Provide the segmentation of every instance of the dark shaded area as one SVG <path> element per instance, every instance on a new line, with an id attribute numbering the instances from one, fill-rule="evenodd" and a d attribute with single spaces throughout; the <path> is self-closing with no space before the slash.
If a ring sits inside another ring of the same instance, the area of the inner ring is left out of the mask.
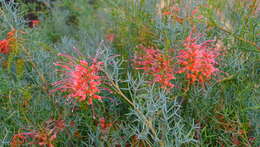
<path id="1" fill-rule="evenodd" d="M 27 22 L 27 25 L 32 28 L 33 26 L 33 22 L 31 21 L 38 20 L 39 20 L 39 16 L 38 16 L 40 12 L 49 12 L 45 10 L 49 9 L 48 8 L 48 5 L 47 7 L 46 3 L 38 1 L 39 0 L 5 0 L 6 3 L 14 2 L 18 4 L 17 7 L 20 7 L 22 5 L 32 5 L 35 7 L 29 7 L 29 11 L 28 9 L 27 14 L 25 14 L 24 18 Z M 0 3 L 0 7 L 2 7 L 2 3 Z M 51 0 L 54 1 L 56 0 Z"/>

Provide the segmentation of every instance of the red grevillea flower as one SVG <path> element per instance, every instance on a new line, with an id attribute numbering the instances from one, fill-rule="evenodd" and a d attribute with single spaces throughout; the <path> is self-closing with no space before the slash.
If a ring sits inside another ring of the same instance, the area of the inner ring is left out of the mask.
<path id="1" fill-rule="evenodd" d="M 197 7 L 192 11 L 191 16 L 200 20 L 204 18 L 204 16 L 200 14 L 200 12 L 199 7 Z"/>
<path id="2" fill-rule="evenodd" d="M 171 58 L 169 56 L 165 55 L 159 50 L 158 50 L 151 48 L 139 47 L 143 50 L 135 56 L 134 59 L 134 64 L 135 68 L 139 70 L 143 70 L 145 73 L 146 74 L 151 75 L 153 80 L 153 83 L 159 83 L 161 86 L 161 88 L 165 88 L 167 89 L 175 87 L 173 86 L 175 85 L 170 82 L 173 79 L 175 79 L 174 74 Z"/>
<path id="3" fill-rule="evenodd" d="M 6 39 L 2 40 L 0 40 L 0 53 L 4 54 L 8 54 L 10 52 L 10 48 L 9 41 Z"/>
<path id="4" fill-rule="evenodd" d="M 31 20 L 30 28 L 31 27 L 32 28 L 38 26 L 40 24 L 40 20 L 34 19 L 36 20 Z"/>
<path id="5" fill-rule="evenodd" d="M 100 101 L 101 97 L 97 94 L 100 92 L 101 78 L 101 76 L 99 76 L 99 72 L 101 69 L 102 62 L 98 62 L 94 59 L 92 64 L 88 63 L 87 61 L 81 60 L 77 62 L 71 57 L 67 55 L 60 54 L 60 56 L 68 57 L 69 61 L 68 63 L 55 63 L 55 65 L 60 67 L 63 68 L 62 72 L 65 77 L 64 79 L 56 82 L 52 85 L 58 86 L 59 87 L 53 90 L 55 91 L 60 90 L 60 91 L 70 93 L 66 96 L 69 98 L 74 98 L 81 102 L 82 101 L 88 100 L 88 104 L 92 104 L 93 103 L 93 99 L 99 99 Z"/>
<path id="6" fill-rule="evenodd" d="M 28 144 L 33 145 L 31 144 L 36 144 L 40 146 L 54 147 L 54 145 L 53 143 L 56 139 L 58 134 L 65 128 L 65 124 L 64 120 L 48 120 L 47 123 L 48 123 L 47 126 L 39 131 L 37 130 L 29 130 L 30 132 L 19 133 L 14 135 L 10 144 L 12 146 L 10 147 L 15 147 L 25 145 L 23 144 Z"/>
<path id="7" fill-rule="evenodd" d="M 164 11 L 162 14 L 165 16 L 172 15 L 172 12 L 170 11 Z"/>
<path id="8" fill-rule="evenodd" d="M 108 34 L 105 36 L 105 37 L 107 41 L 112 42 L 114 41 L 116 35 L 112 33 Z"/>
<path id="9" fill-rule="evenodd" d="M 107 123 L 104 117 L 103 117 L 99 119 L 99 124 L 102 130 L 105 130 L 111 127 L 112 125 L 112 123 Z"/>
<path id="10" fill-rule="evenodd" d="M 12 30 L 14 31 L 8 32 L 6 39 L 0 40 L 0 53 L 3 54 L 7 54 L 11 51 L 12 45 L 14 42 L 15 40 L 16 42 L 15 36 L 14 38 L 15 32 L 17 30 Z"/>
<path id="11" fill-rule="evenodd" d="M 13 147 L 21 146 L 22 145 L 28 142 L 28 138 L 30 138 L 35 134 L 33 133 L 29 133 L 31 132 L 27 133 L 19 133 L 14 135 L 11 142 L 10 141 L 10 146 Z"/>
<path id="12" fill-rule="evenodd" d="M 179 71 L 177 72 L 180 73 L 184 73 L 191 84 L 195 82 L 199 82 L 203 85 L 205 82 L 209 80 L 219 72 L 219 69 L 215 66 L 218 64 L 216 60 L 217 58 L 220 54 L 220 50 L 212 45 L 211 46 L 211 42 L 213 42 L 213 40 L 209 40 L 201 43 L 197 43 L 199 38 L 199 36 L 196 38 L 192 38 L 192 33 L 190 33 L 190 34 L 186 39 L 183 45 L 185 48 L 184 50 L 180 50 L 178 58 L 178 64 L 181 66 Z"/>

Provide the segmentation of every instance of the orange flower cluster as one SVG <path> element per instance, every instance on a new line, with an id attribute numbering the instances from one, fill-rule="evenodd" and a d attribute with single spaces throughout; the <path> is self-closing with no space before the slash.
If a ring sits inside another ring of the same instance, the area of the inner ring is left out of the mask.
<path id="1" fill-rule="evenodd" d="M 23 133 L 19 133 L 13 136 L 11 143 L 10 142 L 11 147 L 17 147 L 25 144 L 26 143 L 31 145 L 36 144 L 40 146 L 54 147 L 54 145 L 53 143 L 57 137 L 58 134 L 65 128 L 65 124 L 63 120 L 54 120 L 56 121 L 51 121 L 50 125 L 49 123 L 46 129 L 45 127 L 43 130 L 39 131 L 30 130 L 30 132 Z"/>
<path id="2" fill-rule="evenodd" d="M 137 54 L 134 58 L 134 64 L 135 68 L 139 70 L 143 70 L 146 74 L 151 75 L 153 79 L 153 83 L 159 83 L 161 86 L 161 88 L 170 89 L 168 88 L 173 88 L 174 86 L 175 85 L 170 82 L 173 79 L 175 79 L 174 74 L 172 62 L 172 60 L 169 56 L 165 55 L 158 50 L 151 48 L 140 47 L 141 51 L 142 52 L 137 53 Z"/>
<path id="3" fill-rule="evenodd" d="M 92 64 L 89 64 L 87 61 L 81 60 L 77 63 L 74 58 L 67 55 L 61 54 L 59 55 L 62 56 L 66 57 L 71 61 L 68 63 L 55 63 L 55 65 L 65 69 L 61 71 L 66 78 L 61 80 L 54 83 L 53 84 L 54 86 L 58 86 L 59 87 L 55 89 L 52 91 L 56 91 L 59 90 L 63 92 L 67 92 L 70 93 L 66 96 L 69 98 L 74 98 L 78 100 L 79 101 L 83 101 L 88 100 L 88 104 L 92 104 L 93 103 L 93 99 L 99 99 L 100 101 L 101 97 L 97 94 L 100 92 L 101 78 L 98 74 L 101 69 L 102 62 L 98 62 L 94 59 Z"/>
<path id="4" fill-rule="evenodd" d="M 216 66 L 218 64 L 216 60 L 216 59 L 220 54 L 220 50 L 214 47 L 210 44 L 214 40 L 209 40 L 201 43 L 197 43 L 199 36 L 197 38 L 193 38 L 191 33 L 186 39 L 184 43 L 185 50 L 180 50 L 178 58 L 178 63 L 181 67 L 178 73 L 184 73 L 191 84 L 197 81 L 198 82 L 203 85 L 206 81 L 210 80 L 219 70 Z"/>
<path id="5" fill-rule="evenodd" d="M 101 128 L 103 131 L 106 130 L 112 126 L 112 123 L 107 123 L 104 117 L 101 117 L 99 120 L 99 124 Z"/>
<path id="6" fill-rule="evenodd" d="M 221 71 L 215 66 L 218 64 L 217 59 L 220 54 L 220 49 L 212 45 L 213 40 L 209 40 L 201 43 L 197 43 L 200 36 L 193 38 L 191 33 L 185 40 L 183 45 L 185 49 L 179 51 L 177 59 L 176 65 L 180 65 L 180 67 L 175 73 L 174 71 L 173 60 L 168 56 L 162 54 L 160 50 L 157 49 L 140 47 L 141 51 L 135 55 L 134 59 L 134 63 L 135 69 L 139 70 L 143 70 L 147 74 L 153 76 L 153 83 L 159 83 L 163 89 L 164 88 L 169 89 L 174 87 L 174 84 L 171 83 L 171 80 L 175 78 L 174 74 L 185 74 L 189 84 L 193 84 L 195 82 L 199 82 L 202 86 L 206 82 L 213 78 L 212 77 L 217 75 Z"/>
<path id="7" fill-rule="evenodd" d="M 12 46 L 16 40 L 15 36 L 16 30 L 14 30 L 12 31 L 7 33 L 7 35 L 6 39 L 0 40 L 0 53 L 3 54 L 9 54 L 10 50 L 11 52 Z"/>
<path id="8" fill-rule="evenodd" d="M 169 6 L 168 11 L 163 11 L 162 14 L 163 16 L 174 15 L 179 13 L 180 12 L 180 8 L 176 5 L 174 5 L 170 7 Z"/>

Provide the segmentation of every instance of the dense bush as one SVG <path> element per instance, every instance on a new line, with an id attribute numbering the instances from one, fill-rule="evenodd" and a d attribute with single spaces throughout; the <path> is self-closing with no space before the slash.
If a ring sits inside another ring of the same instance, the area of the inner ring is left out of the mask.
<path id="1" fill-rule="evenodd" d="M 66 0 L 5 1 L 1 0 L 0 13 L 0 131 L 0 145 L 5 146 L 33 145 L 40 146 L 215 146 L 260 146 L 260 141 L 260 29 L 260 0 L 198 0 L 194 1 L 186 0 Z"/>

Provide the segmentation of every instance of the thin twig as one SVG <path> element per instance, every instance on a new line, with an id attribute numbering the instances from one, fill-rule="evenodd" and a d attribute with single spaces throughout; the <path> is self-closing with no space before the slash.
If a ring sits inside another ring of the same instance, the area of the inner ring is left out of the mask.
<path id="1" fill-rule="evenodd" d="M 127 95 L 126 97 L 124 93 L 123 93 L 118 85 L 119 84 L 116 84 L 113 80 L 108 74 L 107 72 L 104 72 L 114 88 L 115 88 L 115 92 L 117 93 L 129 104 L 141 115 L 142 115 L 146 123 L 151 130 L 151 131 L 156 138 L 158 138 L 158 137 L 155 130 L 152 125 L 151 121 L 149 121 L 141 111 L 136 107 L 132 101 L 127 98 Z M 159 143 L 162 145 L 162 142 Z"/>
<path id="2" fill-rule="evenodd" d="M 251 45 L 256 47 L 256 48 L 260 50 L 260 46 L 259 48 L 256 43 L 252 41 L 244 39 L 244 38 L 234 35 L 232 32 L 224 28 L 219 26 L 216 24 L 214 24 L 215 27 L 227 33 L 231 34 L 237 39 L 241 41 L 243 41 Z"/>

